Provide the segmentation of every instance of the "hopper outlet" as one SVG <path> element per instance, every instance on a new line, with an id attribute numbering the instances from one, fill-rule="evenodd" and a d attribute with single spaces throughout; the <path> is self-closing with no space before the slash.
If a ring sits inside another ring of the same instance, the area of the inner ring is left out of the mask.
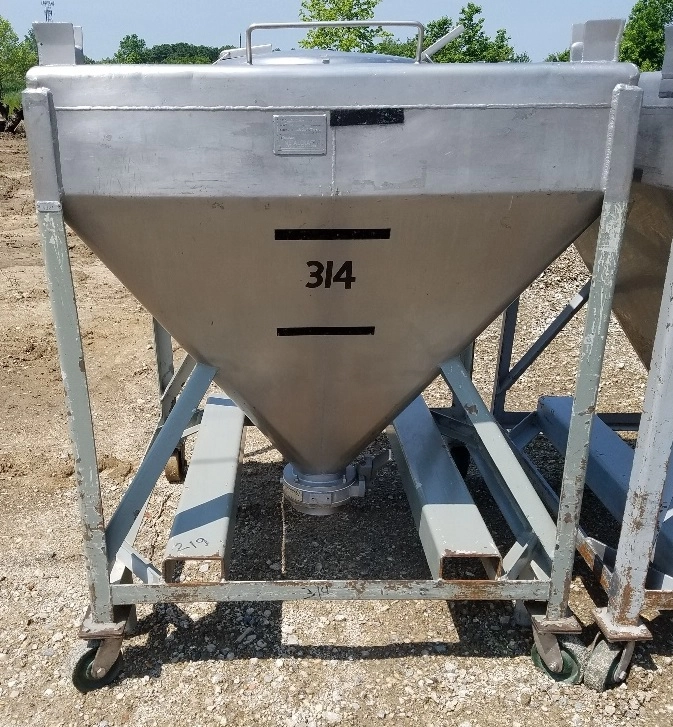
<path id="1" fill-rule="evenodd" d="M 364 497 L 365 480 L 352 464 L 340 473 L 311 475 L 302 473 L 292 464 L 287 464 L 284 469 L 281 481 L 285 498 L 289 501 L 296 510 L 305 514 L 321 516 L 332 514 L 354 497 Z"/>

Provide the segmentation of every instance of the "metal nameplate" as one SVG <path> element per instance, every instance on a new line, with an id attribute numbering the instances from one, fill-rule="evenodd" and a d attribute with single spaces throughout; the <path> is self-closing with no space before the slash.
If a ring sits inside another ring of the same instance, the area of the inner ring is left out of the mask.
<path id="1" fill-rule="evenodd" d="M 292 501 L 296 502 L 301 503 L 303 498 L 301 491 L 291 486 L 287 483 L 283 481 L 284 487 L 285 496 Z"/>
<path id="2" fill-rule="evenodd" d="M 39 201 L 35 203 L 37 212 L 62 212 L 62 206 L 59 201 Z"/>
<path id="3" fill-rule="evenodd" d="M 325 155 L 327 151 L 327 114 L 322 114 L 285 114 L 281 115 L 274 115 L 274 155 Z"/>

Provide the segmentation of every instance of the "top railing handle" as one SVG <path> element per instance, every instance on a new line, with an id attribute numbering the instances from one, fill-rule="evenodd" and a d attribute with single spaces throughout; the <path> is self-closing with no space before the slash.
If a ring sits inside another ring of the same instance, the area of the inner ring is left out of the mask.
<path id="1" fill-rule="evenodd" d="M 289 23 L 273 23 L 251 24 L 246 31 L 246 60 L 249 65 L 253 64 L 252 43 L 252 31 L 260 29 L 311 28 L 317 28 L 378 27 L 414 27 L 418 29 L 417 49 L 415 63 L 421 63 L 423 54 L 423 46 L 425 31 L 424 25 L 418 21 L 386 21 L 367 20 L 363 21 L 316 21 Z"/>

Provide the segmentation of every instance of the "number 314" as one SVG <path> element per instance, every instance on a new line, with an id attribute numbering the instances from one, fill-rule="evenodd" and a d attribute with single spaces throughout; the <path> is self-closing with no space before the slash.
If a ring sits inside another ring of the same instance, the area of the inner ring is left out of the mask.
<path id="1" fill-rule="evenodd" d="M 334 284 L 344 284 L 345 289 L 351 289 L 353 283 L 357 279 L 353 276 L 352 267 L 352 261 L 345 261 L 334 274 L 334 261 L 329 260 L 324 263 L 317 261 L 309 261 L 305 264 L 310 268 L 309 275 L 311 279 L 306 285 L 307 288 L 316 288 L 321 287 L 330 288 Z"/>

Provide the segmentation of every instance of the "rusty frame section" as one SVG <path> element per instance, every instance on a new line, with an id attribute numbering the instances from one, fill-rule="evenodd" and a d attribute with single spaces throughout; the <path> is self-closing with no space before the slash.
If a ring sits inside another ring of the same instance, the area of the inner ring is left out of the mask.
<path id="1" fill-rule="evenodd" d="M 533 580 L 524 581 L 422 580 L 311 580 L 289 581 L 231 581 L 212 584 L 187 583 L 183 584 L 112 585 L 112 593 L 116 604 L 128 604 L 172 602 L 178 603 L 197 602 L 322 600 L 326 601 L 349 600 L 530 600 L 547 600 L 550 582 Z"/>
<path id="2" fill-rule="evenodd" d="M 558 512 L 555 554 L 552 566 L 552 590 L 547 608 L 547 618 L 551 621 L 567 617 L 569 594 L 591 435 L 616 280 L 616 273 L 627 216 L 643 93 L 639 87 L 619 85 L 614 90 L 606 152 L 604 179 L 605 192 L 584 332 L 568 439 Z"/>
<path id="3" fill-rule="evenodd" d="M 643 419 L 636 447 L 614 570 L 608 591 L 609 601 L 607 612 L 603 616 L 606 629 L 615 631 L 641 628 L 640 614 L 647 600 L 646 583 L 657 538 L 673 495 L 673 474 L 671 466 L 673 459 L 673 248 L 668 265 L 643 408 Z M 661 595 L 659 602 L 670 607 L 672 598 Z"/>
<path id="4" fill-rule="evenodd" d="M 662 610 L 673 610 L 673 590 L 653 590 L 645 589 L 645 606 L 651 608 Z"/>

